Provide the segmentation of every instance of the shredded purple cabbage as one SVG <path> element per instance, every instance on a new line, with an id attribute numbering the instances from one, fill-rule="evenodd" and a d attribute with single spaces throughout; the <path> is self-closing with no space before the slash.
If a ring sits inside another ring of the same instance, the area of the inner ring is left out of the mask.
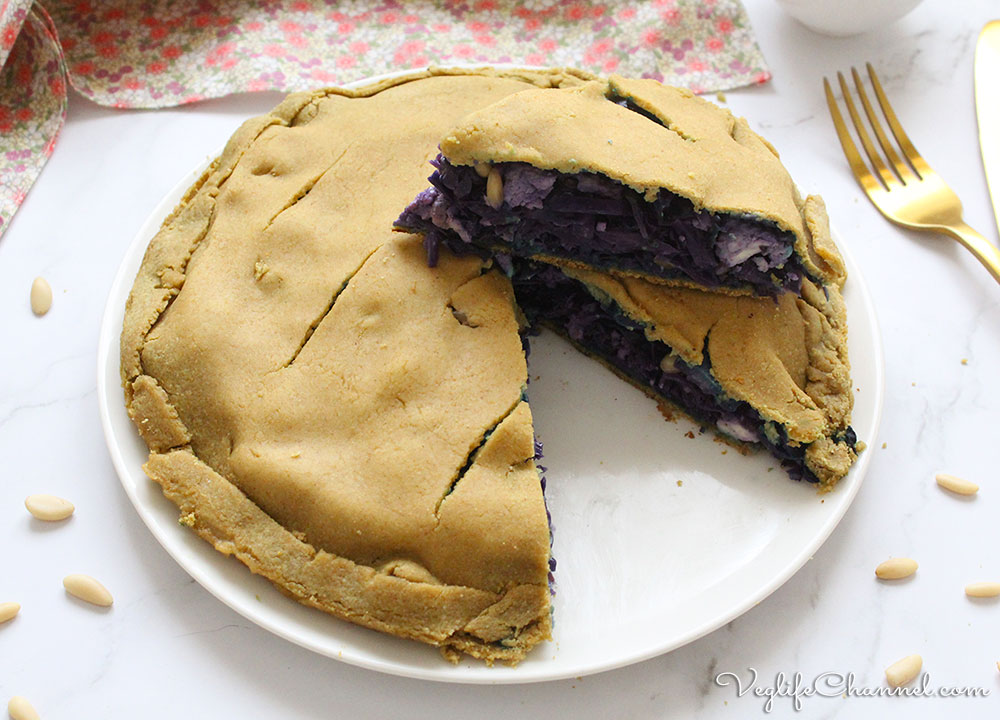
<path id="1" fill-rule="evenodd" d="M 565 174 L 536 168 L 526 163 L 501 163 L 493 166 L 502 176 L 503 202 L 496 210 L 486 200 L 486 181 L 470 166 L 456 166 L 438 154 L 430 180 L 432 187 L 422 192 L 399 217 L 396 227 L 424 234 L 429 257 L 434 261 L 441 242 L 458 254 L 503 252 L 518 257 L 562 257 L 601 270 L 615 269 L 635 271 L 657 277 L 688 280 L 707 287 L 750 288 L 755 294 L 773 296 L 784 290 L 798 292 L 805 271 L 793 251 L 795 236 L 769 221 L 749 216 L 696 210 L 690 200 L 662 189 L 652 202 L 625 185 L 596 173 Z"/>

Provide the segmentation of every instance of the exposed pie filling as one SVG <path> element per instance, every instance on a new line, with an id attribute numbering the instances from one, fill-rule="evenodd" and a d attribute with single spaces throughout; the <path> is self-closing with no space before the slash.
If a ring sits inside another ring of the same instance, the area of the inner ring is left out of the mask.
<path id="1" fill-rule="evenodd" d="M 440 153 L 432 163 L 431 187 L 421 193 L 397 220 L 397 227 L 424 233 L 432 262 L 438 245 L 444 244 L 457 254 L 473 250 L 500 251 L 523 257 L 561 258 L 595 269 L 635 272 L 654 277 L 685 280 L 709 288 L 750 288 L 755 295 L 773 295 L 786 289 L 798 293 L 805 272 L 794 252 L 795 235 L 778 228 L 775 223 L 745 214 L 724 214 L 695 209 L 692 201 L 661 188 L 651 202 L 629 186 L 593 172 L 569 174 L 539 169 L 522 162 L 494 164 L 488 171 L 451 163 Z M 502 190 L 488 193 L 488 182 Z M 500 179 L 488 180 L 491 173 Z"/>

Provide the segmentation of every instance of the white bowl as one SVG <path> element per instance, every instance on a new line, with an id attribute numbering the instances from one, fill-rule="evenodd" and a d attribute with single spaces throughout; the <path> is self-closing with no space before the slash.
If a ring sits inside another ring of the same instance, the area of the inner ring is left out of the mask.
<path id="1" fill-rule="evenodd" d="M 847 36 L 863 33 L 877 29 L 904 16 L 918 5 L 922 0 L 776 0 L 786 11 L 805 26 L 818 33 L 834 36 Z"/>

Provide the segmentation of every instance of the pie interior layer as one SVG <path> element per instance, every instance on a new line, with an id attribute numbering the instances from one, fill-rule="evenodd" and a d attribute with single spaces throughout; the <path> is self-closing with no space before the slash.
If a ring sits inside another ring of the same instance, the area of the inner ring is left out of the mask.
<path id="1" fill-rule="evenodd" d="M 850 424 L 852 404 L 844 302 L 836 286 L 819 287 L 804 279 L 801 294 L 783 293 L 775 299 L 728 295 L 678 287 L 667 287 L 637 279 L 523 261 L 515 262 L 514 287 L 519 304 L 531 321 L 546 324 L 652 396 L 668 403 L 734 441 L 768 449 L 792 477 L 819 484 L 821 491 L 830 490 L 848 471 L 856 458 L 856 436 Z"/>
<path id="2" fill-rule="evenodd" d="M 529 405 L 525 402 L 526 365 L 510 281 L 475 257 L 448 257 L 428 269 L 420 238 L 392 232 L 393 219 L 425 183 L 425 169 L 442 135 L 468 113 L 528 87 L 553 88 L 582 82 L 573 72 L 432 71 L 355 90 L 293 94 L 272 112 L 244 124 L 151 240 L 127 303 L 121 343 L 122 377 L 128 411 L 151 451 L 145 470 L 181 509 L 181 522 L 298 600 L 358 624 L 437 645 L 453 660 L 462 652 L 485 660 L 515 662 L 550 634 L 549 528 L 537 469 Z"/>
<path id="3" fill-rule="evenodd" d="M 844 264 L 830 236 L 824 208 L 818 198 L 802 199 L 773 148 L 730 112 L 685 91 L 652 81 L 614 77 L 552 92 L 526 91 L 470 114 L 442 140 L 430 187 L 396 221 L 403 229 L 426 232 L 431 245 L 443 241 L 457 253 L 476 248 L 648 279 L 655 282 L 715 289 L 735 294 L 775 295 L 782 291 L 798 292 L 802 280 L 843 285 Z"/>

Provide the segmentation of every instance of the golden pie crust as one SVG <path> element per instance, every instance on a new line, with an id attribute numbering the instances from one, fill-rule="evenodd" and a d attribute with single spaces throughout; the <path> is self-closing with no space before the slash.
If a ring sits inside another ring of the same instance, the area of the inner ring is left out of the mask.
<path id="1" fill-rule="evenodd" d="M 491 662 L 517 662 L 537 643 L 550 637 L 549 530 L 534 454 L 530 409 L 524 399 L 526 368 L 510 281 L 475 258 L 444 258 L 436 269 L 428 269 L 420 238 L 391 231 L 396 214 L 423 187 L 439 138 L 467 113 L 528 87 L 549 88 L 579 84 L 582 77 L 570 71 L 460 72 L 435 70 L 350 91 L 336 89 L 292 95 L 269 114 L 246 122 L 166 221 L 149 245 L 127 303 L 121 343 L 122 377 L 128 411 L 150 449 L 146 472 L 181 509 L 181 522 L 299 601 L 367 627 L 437 645 L 454 661 L 462 652 Z"/>

